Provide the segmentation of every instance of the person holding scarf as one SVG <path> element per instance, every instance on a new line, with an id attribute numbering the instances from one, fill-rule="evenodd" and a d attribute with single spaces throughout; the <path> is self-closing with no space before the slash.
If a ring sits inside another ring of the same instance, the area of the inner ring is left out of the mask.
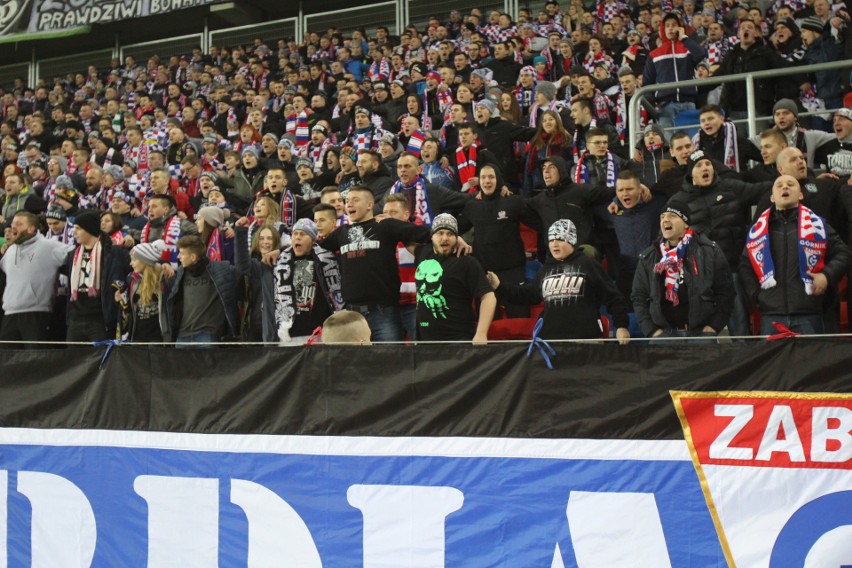
<path id="1" fill-rule="evenodd" d="M 850 265 L 850 251 L 827 221 L 802 204 L 803 194 L 800 184 L 792 175 L 780 175 L 772 186 L 772 206 L 761 213 L 754 225 L 750 228 L 739 266 L 739 272 L 748 301 L 759 310 L 761 317 L 761 334 L 772 334 L 775 330 L 773 324 L 778 322 L 791 331 L 802 334 L 819 334 L 824 332 L 823 311 Z"/>
<path id="2" fill-rule="evenodd" d="M 311 219 L 300 219 L 293 228 L 290 246 L 282 250 L 271 272 L 271 302 L 264 301 L 263 310 L 273 310 L 277 339 L 283 344 L 304 344 L 328 316 L 344 308 L 340 271 L 334 254 L 317 245 L 317 226 Z M 264 292 L 270 287 L 261 285 Z"/>
<path id="3" fill-rule="evenodd" d="M 343 145 L 353 147 L 356 155 L 368 150 L 378 150 L 380 141 L 386 133 L 383 129 L 373 123 L 373 113 L 362 105 L 355 108 L 353 121 L 349 136 Z"/>
<path id="4" fill-rule="evenodd" d="M 213 261 L 223 261 L 233 263 L 234 253 L 234 246 L 233 239 L 227 237 L 226 232 L 232 236 L 233 232 L 229 233 L 224 221 L 231 215 L 229 211 L 214 205 L 209 205 L 200 209 L 196 217 L 196 226 L 201 237 L 207 248 L 206 257 Z"/>
<path id="5" fill-rule="evenodd" d="M 390 189 L 389 193 L 405 193 L 408 200 L 410 213 L 410 220 L 418 225 L 430 226 L 435 215 L 450 210 L 459 211 L 470 197 L 466 194 L 451 190 L 438 185 L 428 183 L 420 174 L 420 161 L 413 153 L 403 152 L 400 156 L 397 163 L 397 173 L 398 179 Z"/>
<path id="6" fill-rule="evenodd" d="M 113 246 L 109 238 L 101 232 L 100 211 L 84 210 L 77 215 L 74 221 L 76 239 L 79 245 L 67 254 L 65 272 L 69 277 L 69 300 L 67 310 L 67 342 L 95 342 L 114 338 L 118 315 L 118 310 L 113 298 L 112 286 L 123 281 L 129 270 L 129 257 L 127 251 L 118 246 Z"/>
<path id="7" fill-rule="evenodd" d="M 451 163 L 455 169 L 454 183 L 455 189 L 464 193 L 472 194 L 477 192 L 479 187 L 479 169 L 486 164 L 498 164 L 497 159 L 491 152 L 482 147 L 478 139 L 478 130 L 475 123 L 462 123 L 458 128 L 458 143 Z"/>
<path id="8" fill-rule="evenodd" d="M 728 265 L 723 252 L 714 242 L 690 227 L 690 208 L 685 202 L 670 201 L 660 215 L 661 239 L 640 254 L 633 285 L 631 297 L 638 322 L 646 338 L 701 337 L 715 338 L 725 325 L 732 311 L 735 294 Z"/>

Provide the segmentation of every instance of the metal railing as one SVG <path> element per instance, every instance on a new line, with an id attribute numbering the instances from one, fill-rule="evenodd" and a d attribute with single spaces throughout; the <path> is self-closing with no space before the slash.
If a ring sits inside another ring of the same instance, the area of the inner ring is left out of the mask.
<path id="1" fill-rule="evenodd" d="M 807 73 L 847 68 L 852 68 L 852 61 L 848 60 L 792 67 L 762 71 L 721 76 L 712 76 L 705 78 L 643 86 L 635 92 L 629 103 L 629 136 L 630 146 L 634 145 L 640 138 L 639 120 L 640 116 L 639 107 L 641 101 L 645 99 L 645 94 L 653 92 L 679 88 L 720 84 L 745 81 L 746 85 L 746 92 L 749 138 L 758 135 L 757 126 L 758 117 L 755 106 L 755 80 Z"/>
<path id="2" fill-rule="evenodd" d="M 391 33 L 399 33 L 404 25 L 402 21 L 401 6 L 403 2 L 391 1 L 389 2 L 381 2 L 366 6 L 362 6 L 333 11 L 306 14 L 303 18 L 305 32 L 323 32 L 332 27 L 340 29 L 342 33 L 350 32 L 356 28 L 363 27 L 373 36 L 376 27 L 382 25 L 387 26 Z"/>
<path id="3" fill-rule="evenodd" d="M 262 38 L 270 48 L 277 49 L 276 43 L 278 39 L 298 37 L 298 18 L 289 18 L 269 22 L 209 31 L 209 45 L 232 48 L 238 45 L 252 45 L 255 38 Z"/>
<path id="4" fill-rule="evenodd" d="M 123 45 L 119 47 L 119 59 L 123 62 L 126 56 L 132 56 L 140 64 L 144 65 L 146 60 L 154 55 L 167 55 L 178 54 L 191 51 L 192 48 L 201 46 L 203 41 L 203 34 L 197 33 L 187 35 L 127 45 Z"/>

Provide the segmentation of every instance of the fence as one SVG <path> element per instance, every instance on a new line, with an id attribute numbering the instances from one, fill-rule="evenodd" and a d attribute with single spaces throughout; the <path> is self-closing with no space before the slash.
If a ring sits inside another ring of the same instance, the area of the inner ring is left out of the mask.
<path id="1" fill-rule="evenodd" d="M 114 49 L 105 49 L 101 50 L 41 60 L 36 62 L 36 78 L 48 81 L 53 77 L 58 76 L 64 76 L 70 72 L 85 72 L 87 68 L 91 65 L 101 68 L 109 65 L 114 55 Z"/>
<path id="2" fill-rule="evenodd" d="M 265 23 L 211 31 L 209 35 L 210 45 L 229 48 L 241 45 L 252 45 L 255 38 L 261 38 L 270 48 L 275 49 L 277 40 L 296 38 L 298 34 L 298 18 L 289 18 Z"/>
<path id="3" fill-rule="evenodd" d="M 189 52 L 196 47 L 201 47 L 204 39 L 203 34 L 192 34 L 183 36 L 123 46 L 119 47 L 119 57 L 123 63 L 126 56 L 132 56 L 138 62 L 142 64 L 153 55 L 169 55 Z"/>
<path id="4" fill-rule="evenodd" d="M 379 26 L 385 26 L 393 33 L 399 33 L 403 26 L 402 3 L 393 1 L 377 3 L 372 5 L 341 10 L 304 15 L 304 30 L 308 32 L 316 31 L 323 32 L 330 28 L 336 28 L 345 34 L 357 28 L 366 28 L 369 35 L 374 35 L 375 28 Z"/>

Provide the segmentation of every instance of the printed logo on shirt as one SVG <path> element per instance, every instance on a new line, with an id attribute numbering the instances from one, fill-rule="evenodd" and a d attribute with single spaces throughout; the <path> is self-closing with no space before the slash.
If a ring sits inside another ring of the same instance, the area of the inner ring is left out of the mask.
<path id="1" fill-rule="evenodd" d="M 580 298 L 584 296 L 584 290 L 585 274 L 581 273 L 562 273 L 560 274 L 553 274 L 544 278 L 542 285 L 542 294 L 545 302 L 554 301 L 565 302 L 563 301 L 575 302 Z"/>
<path id="2" fill-rule="evenodd" d="M 439 318 L 446 319 L 446 313 L 448 310 L 447 302 L 442 293 L 442 285 L 443 267 L 436 259 L 427 259 L 420 263 L 417 267 L 415 274 L 415 280 L 417 292 L 417 302 L 418 306 L 422 304 L 431 311 L 433 318 L 437 319 Z"/>
<path id="3" fill-rule="evenodd" d="M 508 218 L 507 213 L 503 210 L 502 210 L 498 212 L 497 218 L 498 222 L 500 220 L 507 220 Z"/>
<path id="4" fill-rule="evenodd" d="M 380 248 L 380 241 L 373 240 L 369 230 L 365 232 L 363 227 L 358 225 L 348 227 L 347 235 L 350 242 L 340 247 L 341 254 L 346 254 L 350 257 L 363 255 L 366 250 L 374 250 Z"/>
<path id="5" fill-rule="evenodd" d="M 832 173 L 842 176 L 847 175 L 852 175 L 852 152 L 841 150 L 828 156 L 827 159 L 828 170 Z"/>

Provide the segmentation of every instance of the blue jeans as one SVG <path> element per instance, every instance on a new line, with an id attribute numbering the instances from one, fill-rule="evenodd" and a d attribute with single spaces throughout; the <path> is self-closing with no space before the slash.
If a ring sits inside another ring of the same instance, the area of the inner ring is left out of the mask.
<path id="1" fill-rule="evenodd" d="M 824 330 L 823 320 L 821 315 L 761 315 L 761 335 L 771 335 L 778 332 L 771 322 L 778 322 L 785 326 L 792 331 L 800 334 L 807 335 L 822 334 Z"/>
<path id="2" fill-rule="evenodd" d="M 200 348 L 211 349 L 215 347 L 211 343 L 220 341 L 219 335 L 207 332 L 201 332 L 192 335 L 176 338 L 176 348 Z M 209 343 L 205 345 L 200 345 L 198 344 Z"/>
<path id="3" fill-rule="evenodd" d="M 371 330 L 371 340 L 375 342 L 400 342 L 404 340 L 405 331 L 403 327 L 400 310 L 398 306 L 375 306 L 367 313 L 362 313 L 365 317 Z"/>
<path id="4" fill-rule="evenodd" d="M 400 311 L 403 327 L 406 335 L 409 341 L 416 341 L 416 304 L 410 304 L 408 305 L 404 305 L 400 307 Z"/>
<path id="5" fill-rule="evenodd" d="M 695 104 L 692 102 L 669 102 L 661 105 L 658 120 L 659 123 L 664 129 L 674 127 L 674 122 L 675 116 L 682 112 L 690 110 L 695 110 Z M 667 141 L 673 133 L 672 131 L 665 131 L 665 137 Z"/>
<path id="6" fill-rule="evenodd" d="M 738 274 L 733 271 L 732 277 L 735 294 L 733 310 L 729 318 L 727 326 L 731 336 L 747 336 L 751 334 L 748 311 L 745 305 L 745 293 L 739 280 Z"/>

